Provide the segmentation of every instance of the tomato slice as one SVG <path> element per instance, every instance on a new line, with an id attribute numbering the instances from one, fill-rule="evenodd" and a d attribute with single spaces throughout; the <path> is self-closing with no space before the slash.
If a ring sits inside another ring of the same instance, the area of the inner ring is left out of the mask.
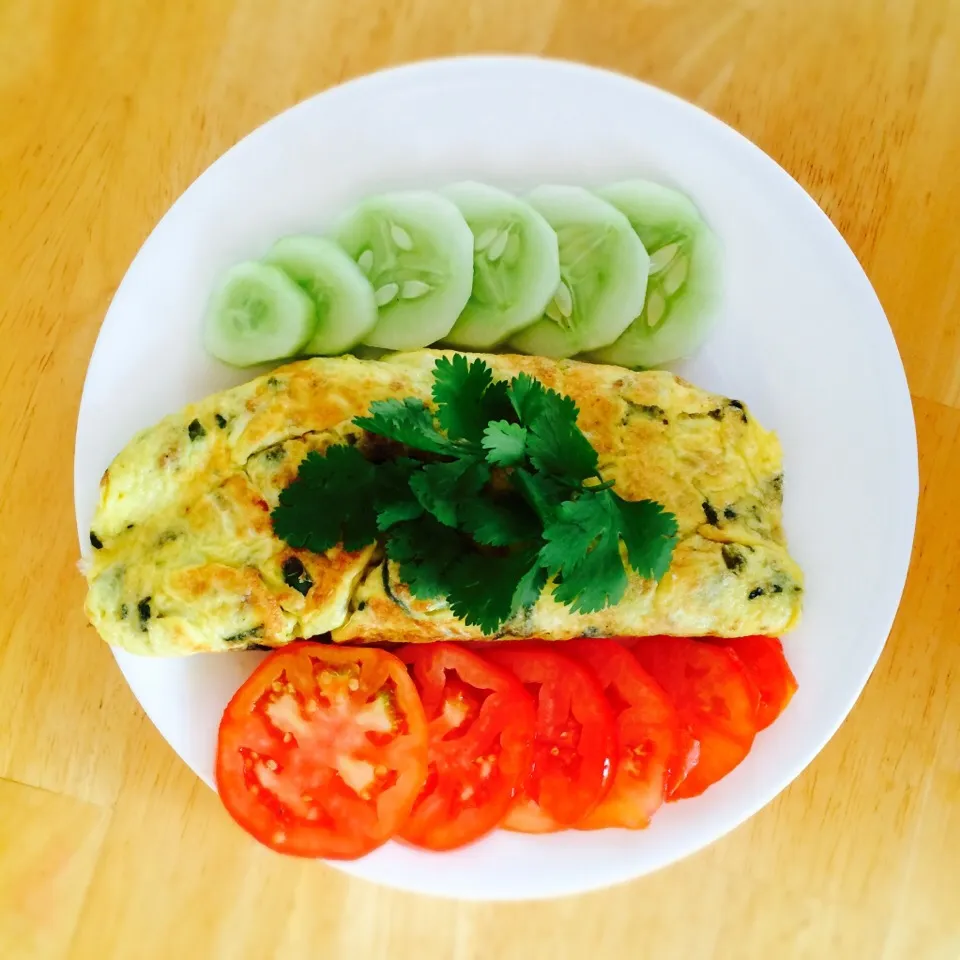
<path id="1" fill-rule="evenodd" d="M 469 843 L 496 827 L 508 811 L 518 787 L 531 768 L 536 714 L 533 700 L 514 675 L 470 651 L 450 643 L 408 645 L 395 652 L 408 666 L 425 708 L 429 733 L 428 778 L 400 835 L 410 843 L 435 850 L 447 850 Z"/>
<path id="2" fill-rule="evenodd" d="M 781 642 L 775 638 L 764 636 L 749 636 L 733 639 L 711 638 L 711 642 L 725 647 L 736 654 L 761 693 L 757 717 L 758 730 L 763 730 L 772 724 L 787 706 L 798 688 L 797 682 L 785 658 Z"/>
<path id="3" fill-rule="evenodd" d="M 615 714 L 619 754 L 611 788 L 599 805 L 576 825 L 582 830 L 616 826 L 638 829 L 645 827 L 668 795 L 694 766 L 700 747 L 680 720 L 671 701 L 663 689 L 641 666 L 631 653 L 613 640 L 581 638 L 559 644 L 560 651 L 588 667 L 597 678 Z"/>
<path id="4" fill-rule="evenodd" d="M 482 656 L 511 671 L 536 699 L 536 723 L 533 747 L 533 765 L 502 825 L 507 829 L 523 832 L 547 832 L 576 824 L 598 805 L 612 782 L 612 763 L 617 753 L 614 717 L 597 680 L 583 665 L 541 643 L 510 643 L 485 645 Z"/>
<path id="5" fill-rule="evenodd" d="M 264 659 L 229 702 L 220 724 L 215 775 L 221 799 L 231 816 L 260 842 L 280 852 L 307 857 L 346 859 L 359 857 L 385 842 L 403 825 L 425 781 L 427 761 L 427 728 L 424 712 L 412 680 L 400 659 L 380 649 L 339 647 L 299 641 L 279 649 Z"/>
<path id="6" fill-rule="evenodd" d="M 682 720 L 700 744 L 699 761 L 672 795 L 676 799 L 698 795 L 737 766 L 748 754 L 756 732 L 759 691 L 736 656 L 728 650 L 703 641 L 674 637 L 639 638 L 631 649 L 641 664 L 660 684 L 672 699 Z"/>

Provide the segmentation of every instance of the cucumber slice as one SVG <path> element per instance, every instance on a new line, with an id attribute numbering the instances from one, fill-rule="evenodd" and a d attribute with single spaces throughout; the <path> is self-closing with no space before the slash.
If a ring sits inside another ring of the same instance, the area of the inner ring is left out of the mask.
<path id="1" fill-rule="evenodd" d="M 469 299 L 473 280 L 473 234 L 453 202 L 434 193 L 411 191 L 379 195 L 362 201 L 342 218 L 334 230 L 334 236 L 371 282 L 378 308 L 378 321 L 362 341 L 368 345 L 393 350 L 409 350 L 424 347 L 446 336 Z"/>
<path id="2" fill-rule="evenodd" d="M 264 257 L 264 261 L 281 269 L 308 295 L 314 304 L 316 323 L 313 335 L 301 352 L 310 355 L 337 355 L 350 349 L 372 329 L 377 320 L 377 309 L 371 285 L 357 265 L 338 245 L 329 240 L 313 236 L 291 236 L 279 240 Z"/>
<path id="3" fill-rule="evenodd" d="M 555 230 L 558 238 L 561 280 L 543 317 L 511 338 L 510 344 L 522 352 L 553 357 L 565 357 L 606 346 L 616 340 L 642 309 L 650 258 L 626 217 L 612 206 L 582 188 L 565 186 L 543 186 L 533 191 L 527 198 Z"/>
<path id="4" fill-rule="evenodd" d="M 257 262 L 241 262 L 227 271 L 211 296 L 204 321 L 204 344 L 209 353 L 228 364 L 244 367 L 296 355 L 312 336 L 315 324 L 314 304 L 301 288 L 277 267 Z"/>
<path id="5" fill-rule="evenodd" d="M 442 193 L 456 204 L 473 233 L 473 286 L 469 301 L 445 340 L 453 346 L 471 349 L 492 347 L 542 317 L 560 281 L 558 242 L 554 231 L 543 217 L 528 204 L 506 192 L 477 182 L 465 182 L 448 186 Z"/>
<path id="6" fill-rule="evenodd" d="M 711 328 L 720 301 L 721 253 L 719 242 L 690 200 L 676 191 L 650 181 L 634 180 L 609 186 L 596 192 L 625 214 L 650 254 L 650 275 L 645 303 L 638 317 L 615 343 L 591 355 L 590 359 L 631 367 L 663 364 L 691 354 L 701 343 Z"/>

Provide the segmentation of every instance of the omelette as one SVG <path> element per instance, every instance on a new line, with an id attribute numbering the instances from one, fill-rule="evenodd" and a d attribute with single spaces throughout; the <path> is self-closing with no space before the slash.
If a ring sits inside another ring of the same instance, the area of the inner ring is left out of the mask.
<path id="1" fill-rule="evenodd" d="M 345 442 L 376 458 L 385 442 L 352 424 L 377 399 L 416 397 L 430 403 L 436 351 L 417 351 L 376 361 L 345 357 L 302 360 L 192 405 L 136 435 L 104 473 L 90 533 L 91 553 L 84 565 L 89 587 L 85 611 L 106 642 L 141 655 L 172 655 L 280 646 L 296 639 L 329 634 L 333 642 L 386 643 L 481 639 L 481 632 L 453 615 L 443 600 L 414 599 L 377 546 L 349 552 L 338 546 L 322 554 L 291 548 L 275 536 L 270 514 L 307 453 Z M 677 517 L 679 538 L 668 573 L 657 583 L 631 573 L 621 602 L 594 613 L 577 613 L 553 599 L 549 583 L 536 603 L 502 625 L 496 639 L 640 635 L 716 636 L 779 635 L 797 624 L 802 602 L 802 573 L 788 553 L 781 521 L 783 475 L 780 443 L 740 402 L 703 391 L 665 371 L 632 372 L 616 367 L 536 357 L 482 356 L 499 379 L 526 372 L 577 402 L 580 426 L 598 452 L 603 476 L 614 480 L 621 498 L 657 500 Z"/>

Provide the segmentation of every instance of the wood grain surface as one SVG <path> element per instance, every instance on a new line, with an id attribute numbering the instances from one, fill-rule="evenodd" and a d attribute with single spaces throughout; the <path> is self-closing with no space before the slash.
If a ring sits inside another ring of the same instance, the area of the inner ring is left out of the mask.
<path id="1" fill-rule="evenodd" d="M 641 958 L 956 960 L 960 955 L 960 193 L 960 2 L 949 0 L 336 0 L 0 0 L 0 947 L 1 958 L 223 958 L 482 960 Z M 545 53 L 611 67 L 656 83 L 706 107 L 758 143 L 812 194 L 847 238 L 877 288 L 903 355 L 918 421 L 922 494 L 913 563 L 899 617 L 879 665 L 848 721 L 811 767 L 769 807 L 714 847 L 650 878 L 581 898 L 529 905 L 459 905 L 385 891 L 317 864 L 286 861 L 248 841 L 146 720 L 83 614 L 71 491 L 73 438 L 84 371 L 107 304 L 138 247 L 171 202 L 219 154 L 275 112 L 329 85 L 392 63 L 445 54 L 492 50 Z"/>

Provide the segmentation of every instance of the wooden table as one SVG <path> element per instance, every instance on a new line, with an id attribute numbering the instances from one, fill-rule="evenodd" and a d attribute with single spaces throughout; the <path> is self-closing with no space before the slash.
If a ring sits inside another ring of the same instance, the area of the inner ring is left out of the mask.
<path id="1" fill-rule="evenodd" d="M 960 18 L 958 0 L 282 0 L 199 0 L 191 4 L 144 0 L 5 0 L 0 6 L 0 780 L 0 958 L 350 958 L 484 960 L 604 958 L 954 960 L 960 956 L 960 381 Z M 574 900 L 517 906 L 457 905 L 382 890 L 329 869 L 275 857 L 246 838 L 144 718 L 107 651 L 84 621 L 71 492 L 71 452 L 83 375 L 104 311 L 135 251 L 166 208 L 216 156 L 273 113 L 331 84 L 391 63 L 443 54 L 493 50 L 527 51 L 588 61 L 642 77 L 703 105 L 758 143 L 805 186 L 843 232 L 874 282 L 897 337 L 913 394 L 920 444 L 922 496 L 912 569 L 896 626 L 873 678 L 841 732 L 789 790 L 731 837 L 656 876 Z"/>

